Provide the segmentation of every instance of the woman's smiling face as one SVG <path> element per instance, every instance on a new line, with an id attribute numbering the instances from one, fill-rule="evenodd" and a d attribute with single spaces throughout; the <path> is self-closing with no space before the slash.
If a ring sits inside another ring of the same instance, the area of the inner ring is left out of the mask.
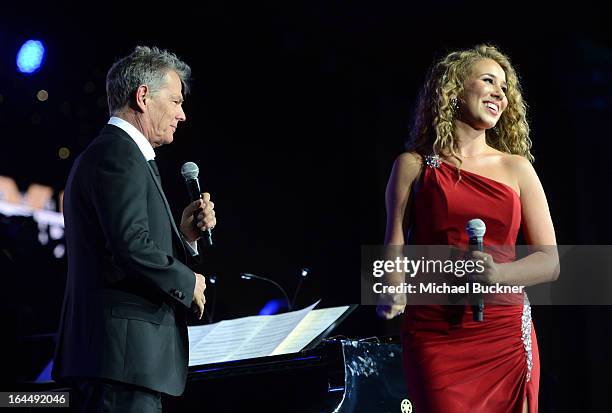
<path id="1" fill-rule="evenodd" d="M 473 128 L 478 130 L 489 129 L 495 126 L 508 104 L 508 100 L 506 96 L 507 86 L 505 73 L 501 66 L 495 61 L 491 59 L 482 59 L 473 64 L 470 74 L 464 83 L 464 89 L 459 99 L 459 119 L 468 124 Z"/>

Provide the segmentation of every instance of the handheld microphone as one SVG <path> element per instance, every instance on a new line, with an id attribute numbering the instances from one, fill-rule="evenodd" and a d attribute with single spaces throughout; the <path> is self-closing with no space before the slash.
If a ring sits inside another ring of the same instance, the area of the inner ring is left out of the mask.
<path id="1" fill-rule="evenodd" d="M 292 311 L 292 305 L 286 292 L 278 283 L 268 278 L 256 275 L 249 273 L 241 273 L 241 279 L 248 280 L 252 279 L 256 279 L 268 282 L 276 286 L 282 293 L 287 301 L 288 311 Z"/>
<path id="2" fill-rule="evenodd" d="M 181 169 L 181 173 L 184 179 L 186 184 L 190 202 L 193 202 L 201 198 L 201 193 L 200 186 L 198 178 L 199 170 L 198 166 L 193 162 L 187 162 L 182 165 Z M 206 245 L 213 246 L 211 229 L 204 230 L 204 237 Z"/>
<path id="3" fill-rule="evenodd" d="M 466 229 L 469 239 L 469 251 L 484 251 L 483 238 L 486 231 L 486 224 L 480 219 L 476 218 L 468 221 Z M 477 322 L 482 322 L 484 318 L 484 296 L 480 293 L 475 295 L 476 303 L 472 305 L 473 320 Z"/>

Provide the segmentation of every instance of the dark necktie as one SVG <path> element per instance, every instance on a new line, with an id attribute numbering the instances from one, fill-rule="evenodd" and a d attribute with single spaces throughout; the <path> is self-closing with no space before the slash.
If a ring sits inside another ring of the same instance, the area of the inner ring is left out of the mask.
<path id="1" fill-rule="evenodd" d="M 153 159 L 148 161 L 149 164 L 153 170 L 153 171 L 158 178 L 160 178 L 160 175 L 158 167 L 156 162 L 155 159 Z"/>

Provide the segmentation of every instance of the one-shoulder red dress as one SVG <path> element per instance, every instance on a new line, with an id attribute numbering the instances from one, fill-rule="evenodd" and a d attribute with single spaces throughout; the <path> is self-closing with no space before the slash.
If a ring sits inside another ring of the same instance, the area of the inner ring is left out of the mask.
<path id="1" fill-rule="evenodd" d="M 525 397 L 529 403 L 529 413 L 536 413 L 538 408 L 539 358 L 536 337 L 531 318 L 530 307 L 526 296 L 513 305 L 485 305 L 484 322 L 473 321 L 472 307 L 468 305 L 410 305 L 406 307 L 402 328 L 403 358 L 409 397 L 416 413 L 521 413 Z M 519 196 L 514 189 L 498 181 L 464 170 L 459 173 L 457 168 L 435 157 L 426 157 L 423 172 L 416 188 L 410 242 L 417 245 L 451 245 L 465 248 L 468 243 L 466 224 L 470 219 L 481 218 L 486 224 L 484 246 L 514 246 L 521 223 L 521 205 Z M 495 262 L 507 262 L 515 257 L 493 255 Z"/>

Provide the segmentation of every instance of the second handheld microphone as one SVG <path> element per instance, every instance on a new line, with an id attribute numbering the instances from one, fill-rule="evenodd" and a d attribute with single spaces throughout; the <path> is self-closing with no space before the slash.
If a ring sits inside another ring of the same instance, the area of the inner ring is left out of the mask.
<path id="1" fill-rule="evenodd" d="M 469 220 L 466 226 L 466 230 L 469 238 L 469 251 L 484 251 L 483 238 L 486 231 L 486 224 L 480 219 L 477 218 Z M 475 298 L 477 302 L 472 306 L 473 316 L 473 321 L 482 322 L 484 318 L 484 298 L 482 294 L 477 294 Z"/>

